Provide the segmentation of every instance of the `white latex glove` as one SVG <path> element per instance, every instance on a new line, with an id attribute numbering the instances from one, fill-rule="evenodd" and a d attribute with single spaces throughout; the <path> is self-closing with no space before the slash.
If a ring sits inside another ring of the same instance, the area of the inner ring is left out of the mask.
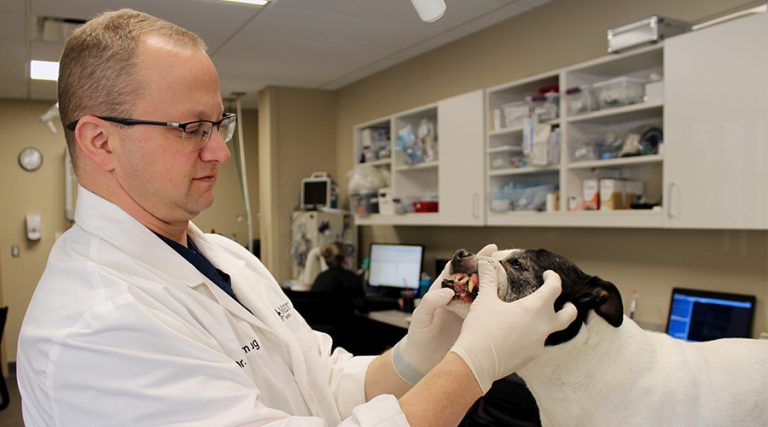
<path id="1" fill-rule="evenodd" d="M 549 270 L 544 273 L 544 284 L 533 294 L 513 302 L 504 302 L 498 298 L 498 274 L 496 269 L 501 267 L 482 259 L 479 263 L 479 293 L 463 323 L 460 335 L 451 350 L 456 353 L 467 363 L 477 380 L 484 394 L 488 391 L 494 381 L 507 376 L 517 371 L 543 352 L 545 340 L 549 334 L 564 329 L 576 318 L 577 311 L 574 305 L 568 302 L 558 313 L 554 312 L 554 302 L 561 292 L 561 281 L 559 275 Z"/>
<path id="2" fill-rule="evenodd" d="M 407 335 L 396 344 L 393 350 L 392 359 L 395 370 L 402 379 L 412 385 L 417 382 L 436 365 L 440 362 L 454 344 L 461 330 L 462 319 L 445 308 L 455 294 L 453 290 L 448 288 L 442 288 L 443 279 L 452 273 L 449 262 L 424 296 L 412 315 Z M 477 256 L 488 256 L 498 250 L 494 243 L 486 246 L 478 252 Z"/>

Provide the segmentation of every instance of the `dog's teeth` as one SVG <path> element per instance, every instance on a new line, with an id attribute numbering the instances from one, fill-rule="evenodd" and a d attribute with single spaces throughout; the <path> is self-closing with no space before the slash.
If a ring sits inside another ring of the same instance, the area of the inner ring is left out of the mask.
<path id="1" fill-rule="evenodd" d="M 475 284 L 474 282 L 470 280 L 468 284 L 468 290 L 470 294 L 473 290 L 475 286 Z"/>
<path id="2" fill-rule="evenodd" d="M 469 279 L 467 276 L 466 276 L 462 277 L 462 278 L 457 281 L 462 284 L 466 283 Z"/>

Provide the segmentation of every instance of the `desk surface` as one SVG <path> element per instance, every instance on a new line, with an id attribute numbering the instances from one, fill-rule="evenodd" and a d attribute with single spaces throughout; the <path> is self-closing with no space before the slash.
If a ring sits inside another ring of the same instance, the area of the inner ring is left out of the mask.
<path id="1" fill-rule="evenodd" d="M 373 311 L 368 313 L 368 317 L 373 320 L 405 329 L 408 329 L 410 322 L 412 313 L 409 313 L 398 310 L 385 310 L 383 311 Z"/>

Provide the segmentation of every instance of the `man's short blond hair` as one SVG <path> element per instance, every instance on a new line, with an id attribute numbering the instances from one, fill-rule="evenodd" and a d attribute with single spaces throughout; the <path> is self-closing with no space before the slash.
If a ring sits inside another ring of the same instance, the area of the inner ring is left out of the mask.
<path id="1" fill-rule="evenodd" d="M 66 125 L 87 114 L 123 117 L 130 117 L 134 101 L 145 94 L 137 77 L 137 51 L 143 38 L 148 35 L 156 35 L 182 46 L 206 50 L 205 44 L 199 36 L 174 24 L 144 13 L 129 9 L 104 13 L 89 21 L 71 35 L 66 44 L 61 58 L 58 83 L 58 98 L 60 114 L 69 150 L 76 165 L 77 161 L 74 133 L 66 129 Z"/>

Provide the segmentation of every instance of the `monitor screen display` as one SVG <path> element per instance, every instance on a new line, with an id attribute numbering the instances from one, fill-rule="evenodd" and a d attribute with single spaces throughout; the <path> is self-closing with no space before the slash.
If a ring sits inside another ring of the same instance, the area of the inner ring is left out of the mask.
<path id="1" fill-rule="evenodd" d="M 370 247 L 369 286 L 392 287 L 410 289 L 417 289 L 419 284 L 424 247 L 420 245 L 410 245 L 390 244 L 372 243 Z"/>
<path id="2" fill-rule="evenodd" d="M 731 337 L 750 337 L 755 308 L 755 296 L 715 292 L 689 289 L 675 288 L 673 290 L 667 322 L 667 334 L 673 337 L 688 341 L 707 341 L 715 339 Z"/>
<path id="3" fill-rule="evenodd" d="M 302 184 L 302 208 L 310 208 L 327 207 L 328 203 L 329 183 L 327 180 L 320 180 L 316 181 L 306 180 Z"/>

